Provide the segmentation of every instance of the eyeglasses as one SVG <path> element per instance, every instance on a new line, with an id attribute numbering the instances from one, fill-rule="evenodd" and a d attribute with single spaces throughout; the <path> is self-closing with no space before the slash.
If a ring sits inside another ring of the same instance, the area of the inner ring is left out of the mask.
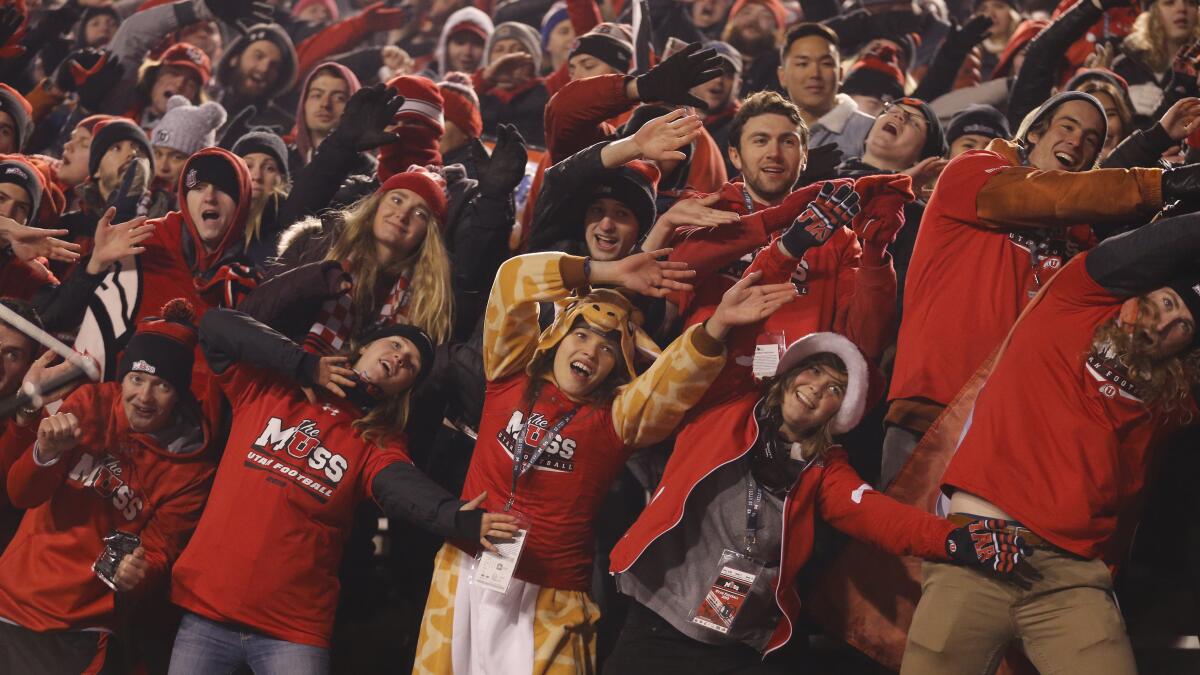
<path id="1" fill-rule="evenodd" d="M 884 102 L 881 114 L 887 114 L 890 112 L 897 112 L 902 117 L 905 124 L 913 126 L 919 130 L 923 131 L 927 131 L 927 124 L 923 114 L 916 112 L 904 107 L 904 105 L 913 105 L 907 102 L 911 99 L 901 99 L 897 100 Z"/>

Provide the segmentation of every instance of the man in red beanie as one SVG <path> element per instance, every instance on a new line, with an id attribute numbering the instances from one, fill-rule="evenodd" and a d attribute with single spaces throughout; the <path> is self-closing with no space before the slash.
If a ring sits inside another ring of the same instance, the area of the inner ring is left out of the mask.
<path id="1" fill-rule="evenodd" d="M 468 75 L 458 72 L 449 72 L 438 86 L 444 101 L 445 132 L 439 143 L 439 150 L 445 164 L 461 163 L 467 168 L 468 176 L 472 178 L 479 177 L 472 152 L 472 147 L 482 134 L 482 120 L 479 108 L 479 101 Z"/>
<path id="2" fill-rule="evenodd" d="M 0 564 L 0 670 L 11 673 L 96 672 L 105 663 L 108 632 L 117 628 L 116 606 L 164 589 L 169 569 L 196 524 L 205 503 L 214 469 L 210 462 L 199 459 L 209 443 L 209 427 L 189 389 L 197 339 L 190 306 L 179 300 L 162 307 L 163 317 L 143 321 L 121 360 L 118 381 L 84 385 L 69 396 L 57 413 L 43 418 L 37 409 L 22 410 L 0 437 L 0 455 L 17 458 L 8 475 L 8 493 L 14 505 L 28 510 Z M 128 549 L 106 544 L 116 532 L 126 533 Z"/>
<path id="3" fill-rule="evenodd" d="M 194 105 L 200 104 L 200 94 L 211 78 L 211 63 L 205 52 L 192 45 L 180 42 L 169 47 L 157 61 L 149 61 L 140 69 L 137 87 L 140 97 L 130 116 L 148 130 L 166 113 L 168 101 L 172 95 L 183 95 Z"/>
<path id="4" fill-rule="evenodd" d="M 730 9 L 729 16 L 721 39 L 735 48 L 742 56 L 746 68 L 752 67 L 754 60 L 776 49 L 786 24 L 786 13 L 779 0 L 737 0 Z"/>

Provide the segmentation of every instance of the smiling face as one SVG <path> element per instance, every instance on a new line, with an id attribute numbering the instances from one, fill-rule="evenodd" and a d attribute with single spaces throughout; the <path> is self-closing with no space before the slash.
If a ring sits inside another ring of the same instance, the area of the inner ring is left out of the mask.
<path id="1" fill-rule="evenodd" d="M 806 161 L 806 153 L 798 125 L 782 114 L 768 113 L 749 118 L 743 127 L 741 137 L 736 147 L 731 143 L 729 150 L 730 161 L 742 174 L 745 183 L 759 202 L 774 204 L 783 199 L 792 189 Z"/>
<path id="2" fill-rule="evenodd" d="M 847 377 L 845 371 L 823 363 L 803 363 L 786 376 L 784 388 L 782 393 L 781 414 L 783 422 L 782 435 L 792 441 L 797 441 L 810 435 L 821 428 L 834 417 L 840 408 L 846 393 Z"/>
<path id="3" fill-rule="evenodd" d="M 553 373 L 557 385 L 571 400 L 582 401 L 592 394 L 610 375 L 617 364 L 621 346 L 612 336 L 599 332 L 581 320 L 558 345 L 554 354 Z"/>
<path id="4" fill-rule="evenodd" d="M 1157 12 L 1159 20 L 1162 25 L 1167 41 L 1172 44 L 1180 44 L 1192 38 L 1196 28 L 1198 16 L 1196 0 L 1157 0 L 1148 11 Z"/>
<path id="5" fill-rule="evenodd" d="M 779 28 L 774 15 L 765 5 L 756 2 L 744 5 L 737 14 L 730 17 L 727 26 L 727 42 L 745 56 L 754 57 L 774 48 L 776 35 Z"/>
<path id="6" fill-rule="evenodd" d="M 1138 348 L 1157 360 L 1163 360 L 1179 355 L 1191 345 L 1195 335 L 1195 319 L 1174 288 L 1164 287 L 1142 296 L 1129 299 L 1122 305 L 1122 320 L 1128 317 L 1137 317 L 1134 338 Z"/>
<path id="7" fill-rule="evenodd" d="M 876 120 L 866 139 L 866 151 L 865 156 L 888 164 L 870 162 L 881 168 L 894 169 L 905 169 L 915 164 L 921 157 L 921 151 L 925 143 L 928 130 L 927 122 L 920 109 L 906 104 L 894 103 L 885 106 L 883 112 Z"/>
<path id="8" fill-rule="evenodd" d="M 232 197 L 209 183 L 200 182 L 186 193 L 186 200 L 189 214 L 205 248 L 210 252 L 216 250 L 234 221 L 237 206 Z"/>
<path id="9" fill-rule="evenodd" d="M 139 371 L 130 371 L 121 380 L 121 398 L 125 415 L 132 430 L 141 433 L 151 433 L 166 427 L 178 401 L 179 395 L 174 386 L 160 377 Z"/>
<path id="10" fill-rule="evenodd" d="M 269 40 L 258 40 L 247 46 L 237 58 L 234 88 L 243 96 L 253 98 L 262 96 L 277 83 L 282 66 L 283 55 L 279 47 Z"/>
<path id="11" fill-rule="evenodd" d="M 805 36 L 794 41 L 789 47 L 778 70 L 779 78 L 789 97 L 802 111 L 816 119 L 829 112 L 834 106 L 841 80 L 841 68 L 836 46 L 820 36 Z"/>
<path id="12" fill-rule="evenodd" d="M 417 250 L 423 242 L 429 227 L 434 223 L 432 211 L 426 201 L 414 192 L 407 189 L 396 189 L 388 192 L 381 197 L 372 223 L 372 232 L 381 256 L 389 260 L 399 260 L 407 257 Z"/>
<path id="13" fill-rule="evenodd" d="M 188 69 L 177 66 L 165 65 L 160 68 L 150 94 L 150 105 L 154 112 L 160 115 L 165 114 L 170 97 L 177 94 L 188 98 L 193 104 L 197 103 L 200 89 L 200 84 L 194 74 Z"/>
<path id="14" fill-rule="evenodd" d="M 481 66 L 485 44 L 483 39 L 475 33 L 463 30 L 459 30 L 451 35 L 447 41 L 447 70 L 468 73 L 473 73 Z"/>
<path id="15" fill-rule="evenodd" d="M 1027 134 L 1028 141 L 1035 145 L 1029 153 L 1029 163 L 1036 168 L 1044 171 L 1059 170 L 1074 172 L 1082 171 L 1092 166 L 1101 148 L 1107 122 L 1094 106 L 1084 101 L 1074 100 L 1062 104 L 1055 109 L 1047 128 L 1043 133 L 1031 131 Z"/>
<path id="16" fill-rule="evenodd" d="M 590 256 L 597 261 L 612 261 L 621 259 L 629 254 L 637 240 L 639 227 L 635 214 L 623 202 L 606 197 L 597 199 L 590 204 L 585 214 L 584 221 L 585 240 Z"/>
<path id="17" fill-rule="evenodd" d="M 397 336 L 390 336 L 375 340 L 364 347 L 353 368 L 362 379 L 377 386 L 387 395 L 394 395 L 405 391 L 413 385 L 421 368 L 421 353 L 409 339 Z"/>
<path id="18" fill-rule="evenodd" d="M 81 127 L 76 127 L 63 147 L 62 163 L 59 168 L 58 175 L 59 180 L 70 187 L 83 183 L 87 179 L 88 161 L 92 137 L 92 133 L 88 129 Z"/>

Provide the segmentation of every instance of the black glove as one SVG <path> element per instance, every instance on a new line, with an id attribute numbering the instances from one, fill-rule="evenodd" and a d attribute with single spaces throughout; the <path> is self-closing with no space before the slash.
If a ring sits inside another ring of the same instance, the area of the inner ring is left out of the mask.
<path id="1" fill-rule="evenodd" d="M 382 82 L 372 86 L 359 89 L 348 101 L 338 125 L 331 134 L 339 142 L 350 146 L 360 152 L 370 150 L 397 141 L 397 135 L 383 130 L 393 123 L 396 113 L 406 100 L 397 94 L 395 88 L 387 88 Z"/>
<path id="2" fill-rule="evenodd" d="M 781 237 L 784 246 L 792 257 L 799 258 L 810 248 L 822 245 L 840 228 L 849 226 L 859 211 L 859 195 L 854 191 L 852 182 L 847 182 L 840 185 L 833 180 L 824 184 L 817 196 L 797 218 Z"/>
<path id="3" fill-rule="evenodd" d="M 942 48 L 948 50 L 950 54 L 960 54 L 964 56 L 973 48 L 986 38 L 994 23 L 990 17 L 980 14 L 972 15 L 962 26 L 952 23 L 946 36 Z"/>
<path id="4" fill-rule="evenodd" d="M 228 121 L 224 130 L 218 140 L 217 146 L 229 151 L 237 141 L 250 130 L 250 122 L 258 113 L 257 107 L 253 105 L 246 105 L 238 114 Z"/>
<path id="5" fill-rule="evenodd" d="M 804 171 L 800 174 L 797 185 L 804 186 L 823 180 L 828 180 L 836 177 L 836 169 L 844 159 L 844 154 L 836 143 L 829 143 L 808 149 L 806 165 Z"/>
<path id="6" fill-rule="evenodd" d="M 1161 179 L 1161 190 L 1164 204 L 1180 200 L 1191 203 L 1200 203 L 1200 164 L 1190 164 L 1182 167 L 1164 170 Z"/>
<path id="7" fill-rule="evenodd" d="M 489 158 L 481 145 L 476 145 L 475 160 L 479 173 L 479 187 L 482 194 L 496 198 L 508 198 L 524 178 L 528 159 L 525 141 L 515 126 L 508 124 L 500 124 L 498 129 L 495 147 Z"/>
<path id="8" fill-rule="evenodd" d="M 945 543 L 946 551 L 950 558 L 958 564 L 983 570 L 1003 574 L 1009 574 L 1015 571 L 1021 562 L 1032 555 L 1032 549 L 1020 535 L 1013 534 L 1008 528 L 1008 522 L 1002 519 L 977 519 L 952 531 L 947 538 Z"/>
<path id="9" fill-rule="evenodd" d="M 53 75 L 53 83 L 60 91 L 77 93 L 80 105 L 86 110 L 94 112 L 98 110 L 101 103 L 120 81 L 122 73 L 118 57 L 113 56 L 106 50 L 89 48 L 72 52 L 59 66 Z"/>
<path id="10" fill-rule="evenodd" d="M 722 74 L 721 59 L 714 49 L 702 49 L 701 43 L 695 42 L 661 62 L 646 73 L 636 78 L 638 95 L 641 100 L 691 106 L 705 110 L 709 109 L 704 102 L 690 93 L 690 89 L 714 79 Z"/>
<path id="11" fill-rule="evenodd" d="M 273 9 L 270 4 L 263 2 L 247 2 L 243 0 L 204 0 L 204 3 L 215 18 L 235 29 L 244 36 L 249 26 L 261 23 L 271 23 L 273 19 Z"/>

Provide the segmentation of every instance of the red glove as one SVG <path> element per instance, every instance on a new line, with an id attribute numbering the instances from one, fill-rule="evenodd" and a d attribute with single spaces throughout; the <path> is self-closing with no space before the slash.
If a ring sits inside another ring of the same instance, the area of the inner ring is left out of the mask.
<path id="1" fill-rule="evenodd" d="M 403 28 L 413 17 L 412 6 L 390 6 L 384 2 L 378 2 L 369 6 L 362 11 L 362 17 L 373 30 L 379 32 Z"/>
<path id="2" fill-rule="evenodd" d="M 915 196 L 911 188 L 911 178 L 904 174 L 871 175 L 858 179 L 855 184 L 855 188 L 862 198 L 863 207 L 854 220 L 852 228 L 861 240 L 865 250 L 869 250 L 878 256 L 877 262 L 882 262 L 883 253 L 895 240 L 905 221 L 903 209 L 904 205 L 914 200 Z"/>

